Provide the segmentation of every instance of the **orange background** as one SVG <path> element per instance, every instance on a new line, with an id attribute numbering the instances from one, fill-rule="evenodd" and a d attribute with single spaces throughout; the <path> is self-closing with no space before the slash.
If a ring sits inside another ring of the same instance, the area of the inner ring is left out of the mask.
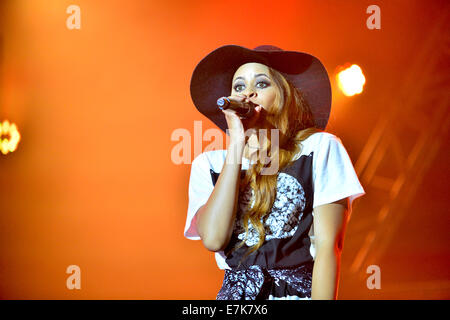
<path id="1" fill-rule="evenodd" d="M 188 202 L 187 191 L 190 166 L 173 164 L 170 151 L 177 143 L 169 139 L 174 129 L 185 128 L 193 133 L 194 120 L 203 120 L 203 130 L 215 127 L 196 110 L 190 99 L 189 88 L 190 76 L 195 66 L 207 53 L 224 44 L 237 44 L 252 48 L 261 44 L 272 44 L 287 50 L 304 51 L 318 56 L 329 72 L 333 86 L 333 107 L 327 131 L 339 135 L 353 160 L 357 156 L 376 119 L 383 115 L 384 104 L 408 67 L 412 54 L 427 35 L 427 30 L 439 12 L 448 8 L 445 1 L 317 1 L 74 1 L 12 0 L 1 2 L 1 36 L 0 121 L 6 119 L 17 124 L 22 138 L 15 152 L 0 157 L 0 299 L 214 299 L 224 274 L 216 268 L 214 257 L 198 242 L 185 239 L 183 233 Z M 444 184 L 436 185 L 432 180 L 421 193 L 421 201 L 434 204 L 415 214 L 396 236 L 385 260 L 394 262 L 383 268 L 383 284 L 394 285 L 397 281 L 445 279 L 444 291 L 431 293 L 426 297 L 449 298 L 448 225 L 439 222 L 447 218 L 448 209 Z M 333 80 L 335 68 L 347 62 L 358 63 L 365 73 L 367 82 L 363 95 L 348 98 L 339 93 Z M 392 294 L 372 291 L 342 279 L 339 299 L 376 298 L 417 298 L 422 293 L 413 290 Z M 366 7 L 375 3 L 381 7 L 381 30 L 368 30 L 365 24 L 367 18 Z M 66 268 L 73 264 L 81 267 L 81 290 L 66 289 Z M 68 30 L 66 7 L 76 3 L 81 9 L 81 30 Z M 344 249 L 343 266 L 353 247 L 349 246 Z M 443 159 L 433 166 L 448 172 Z M 364 216 L 365 212 L 356 208 L 352 215 Z"/>

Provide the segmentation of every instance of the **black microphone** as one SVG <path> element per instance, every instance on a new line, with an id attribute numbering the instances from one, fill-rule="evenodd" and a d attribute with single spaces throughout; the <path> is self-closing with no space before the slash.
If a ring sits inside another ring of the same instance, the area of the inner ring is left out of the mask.
<path id="1" fill-rule="evenodd" d="M 230 99 L 226 97 L 222 97 L 217 100 L 217 104 L 220 109 L 223 110 L 229 109 L 233 110 L 242 118 L 247 119 L 245 118 L 250 118 L 254 115 L 255 111 L 255 107 L 259 106 L 250 101 L 248 102 L 243 101 L 241 102 L 235 101 Z"/>

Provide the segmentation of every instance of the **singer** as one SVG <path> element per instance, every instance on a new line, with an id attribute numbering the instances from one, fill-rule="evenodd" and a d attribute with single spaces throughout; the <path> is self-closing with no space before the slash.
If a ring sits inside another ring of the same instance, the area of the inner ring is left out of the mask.
<path id="1" fill-rule="evenodd" d="M 225 45 L 214 50 L 198 63 L 192 75 L 190 87 L 191 97 L 196 108 L 230 136 L 228 150 L 215 150 L 202 153 L 192 162 L 189 186 L 189 203 L 184 234 L 188 239 L 201 240 L 206 249 L 214 252 L 218 267 L 225 272 L 222 286 L 215 298 L 220 300 L 291 299 L 337 299 L 341 254 L 346 226 L 351 214 L 352 201 L 365 194 L 341 139 L 325 131 L 331 108 L 331 87 L 326 69 L 317 58 L 307 53 L 283 50 L 273 46 L 265 45 L 250 49 L 235 45 Z M 224 96 L 238 104 L 252 103 L 256 105 L 250 118 L 243 119 L 231 108 L 221 111 L 216 104 L 217 99 Z M 277 148 L 273 149 L 271 136 L 262 139 L 258 132 L 268 128 L 276 128 L 280 134 Z M 268 175 L 263 172 L 267 162 L 279 161 L 277 173 Z M 262 152 L 266 159 L 259 157 Z"/>

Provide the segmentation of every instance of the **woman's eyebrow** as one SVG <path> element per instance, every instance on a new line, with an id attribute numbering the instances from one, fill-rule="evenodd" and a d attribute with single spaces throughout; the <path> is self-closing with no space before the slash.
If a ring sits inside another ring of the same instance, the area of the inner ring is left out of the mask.
<path id="1" fill-rule="evenodd" d="M 266 74 L 262 73 L 258 73 L 260 74 L 257 74 L 253 77 L 255 78 L 260 76 L 264 76 L 268 78 L 269 78 Z M 239 79 L 246 80 L 242 77 L 240 76 L 238 77 L 233 81 L 235 81 Z"/>

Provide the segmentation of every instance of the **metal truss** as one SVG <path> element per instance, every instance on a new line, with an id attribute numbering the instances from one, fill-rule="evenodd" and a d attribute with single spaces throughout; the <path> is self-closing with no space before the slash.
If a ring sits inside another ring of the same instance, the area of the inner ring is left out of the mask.
<path id="1" fill-rule="evenodd" d="M 395 89 L 386 101 L 387 108 L 386 112 L 375 125 L 355 164 L 355 169 L 368 195 L 372 194 L 377 195 L 370 205 L 370 210 L 376 210 L 356 220 L 353 226 L 352 237 L 354 233 L 359 242 L 359 249 L 351 262 L 349 269 L 343 271 L 357 276 L 361 279 L 367 277 L 365 267 L 377 263 L 389 245 L 401 222 L 405 217 L 424 176 L 435 158 L 447 134 L 450 122 L 449 101 L 449 78 L 448 70 L 442 66 L 449 62 L 449 11 L 443 11 L 430 29 L 426 42 L 421 43 L 409 72 L 405 77 L 402 86 L 395 85 Z M 356 200 L 355 205 L 363 205 L 364 199 L 360 203 Z"/>

